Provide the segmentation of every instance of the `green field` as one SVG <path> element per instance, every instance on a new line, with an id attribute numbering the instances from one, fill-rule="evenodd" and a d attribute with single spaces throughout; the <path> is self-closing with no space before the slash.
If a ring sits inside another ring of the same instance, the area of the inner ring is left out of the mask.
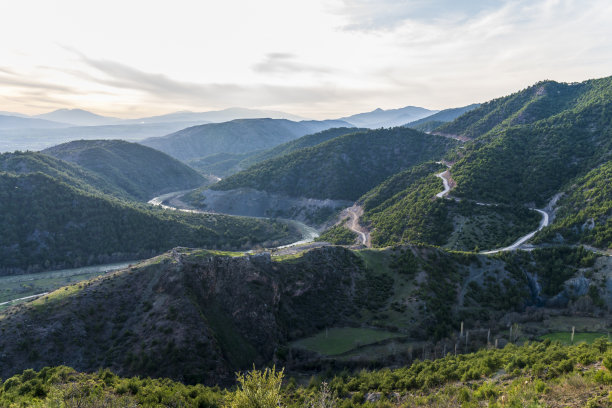
<path id="1" fill-rule="evenodd" d="M 43 293 L 52 291 L 58 288 L 92 278 L 109 272 L 128 267 L 131 264 L 137 263 L 139 261 L 133 261 L 129 262 L 125 262 L 62 270 L 22 275 L 0 276 L 0 310 L 18 302 L 23 298 Z"/>
<path id="2" fill-rule="evenodd" d="M 292 347 L 305 349 L 329 356 L 341 354 L 362 346 L 375 343 L 384 340 L 403 336 L 401 334 L 380 330 L 364 328 L 333 328 L 321 332 L 314 336 L 293 342 Z"/>
<path id="3" fill-rule="evenodd" d="M 597 338 L 605 337 L 609 338 L 609 335 L 606 333 L 575 333 L 574 338 L 574 344 L 582 343 L 584 342 L 590 344 L 594 342 Z M 553 333 L 549 333 L 540 337 L 542 340 L 549 339 L 552 341 L 558 341 L 562 343 L 567 345 L 571 344 L 571 332 L 557 332 Z"/>

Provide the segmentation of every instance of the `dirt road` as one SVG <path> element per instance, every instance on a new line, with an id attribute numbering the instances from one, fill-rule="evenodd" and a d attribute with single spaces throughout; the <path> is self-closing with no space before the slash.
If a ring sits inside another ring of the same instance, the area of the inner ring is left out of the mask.
<path id="1" fill-rule="evenodd" d="M 363 214 L 363 208 L 357 204 L 354 204 L 353 206 L 346 209 L 346 213 L 349 217 L 349 221 L 346 225 L 348 228 L 359 235 L 361 243 L 362 244 L 367 247 L 371 247 L 370 232 L 359 224 L 359 219 Z"/>

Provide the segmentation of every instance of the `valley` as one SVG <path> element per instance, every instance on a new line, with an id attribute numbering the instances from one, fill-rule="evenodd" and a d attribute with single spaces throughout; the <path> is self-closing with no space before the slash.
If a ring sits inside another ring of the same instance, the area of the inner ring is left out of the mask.
<path id="1" fill-rule="evenodd" d="M 286 379 L 281 388 L 287 406 L 298 406 L 323 387 L 332 387 L 341 406 L 401 406 L 427 397 L 475 407 L 500 400 L 520 380 L 522 389 L 545 401 L 548 394 L 535 392 L 528 381 L 540 381 L 551 389 L 580 378 L 591 399 L 604 402 L 610 390 L 607 365 L 612 325 L 612 262 L 610 177 L 612 78 L 569 84 L 545 81 L 493 101 L 440 111 L 413 109 L 378 111 L 323 121 L 239 117 L 225 122 L 199 124 L 136 143 L 120 140 L 73 140 L 37 151 L 0 154 L 0 375 L 5 379 L 0 398 L 66 398 L 67 384 L 99 383 L 98 394 L 121 404 L 144 399 L 148 389 L 184 390 L 167 400 L 187 406 L 226 406 L 226 398 L 236 398 L 236 373 L 261 373 L 255 368 L 282 367 Z M 481 397 L 489 388 L 497 390 L 494 397 Z M 372 127 L 405 120 L 396 127 Z M 62 379 L 48 380 L 50 371 Z"/>

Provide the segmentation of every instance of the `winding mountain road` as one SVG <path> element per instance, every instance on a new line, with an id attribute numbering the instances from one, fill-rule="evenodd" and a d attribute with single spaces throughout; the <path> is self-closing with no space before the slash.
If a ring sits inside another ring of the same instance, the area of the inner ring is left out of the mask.
<path id="1" fill-rule="evenodd" d="M 493 254 L 501 252 L 510 251 L 516 250 L 523 244 L 532 238 L 534 235 L 545 227 L 549 225 L 549 218 L 548 213 L 542 210 L 534 208 L 529 209 L 539 212 L 542 216 L 542 218 L 538 227 L 536 230 L 529 233 L 519 239 L 509 246 L 503 248 L 479 252 L 482 254 Z"/>
<path id="2" fill-rule="evenodd" d="M 441 192 L 436 194 L 437 199 L 438 198 L 444 198 L 451 191 L 451 187 L 449 182 L 447 178 L 448 176 L 449 171 L 447 169 L 446 171 L 436 174 L 436 176 L 442 179 L 444 187 L 444 190 Z"/>
<path id="3" fill-rule="evenodd" d="M 362 214 L 363 216 L 363 208 L 356 204 L 346 209 L 350 222 L 347 226 L 348 228 L 359 235 L 362 244 L 367 247 L 371 247 L 370 237 L 370 233 L 364 228 L 359 224 L 359 219 Z"/>
<path id="4" fill-rule="evenodd" d="M 541 214 L 542 218 L 537 229 L 517 239 L 514 243 L 506 247 L 478 252 L 481 254 L 493 254 L 501 252 L 512 251 L 517 249 L 532 238 L 536 233 L 540 231 L 545 227 L 549 225 L 549 216 L 547 212 L 543 210 L 534 208 L 530 208 L 530 210 L 536 211 Z M 436 198 L 453 199 L 448 196 L 452 188 L 452 182 L 450 178 L 450 171 L 446 169 L 446 171 L 436 174 L 437 177 L 441 178 L 443 182 L 444 190 L 436 194 Z M 478 205 L 492 207 L 496 207 L 500 204 L 476 202 L 474 203 Z M 556 201 L 557 196 L 552 199 Z M 450 168 L 450 166 L 446 165 Z"/>

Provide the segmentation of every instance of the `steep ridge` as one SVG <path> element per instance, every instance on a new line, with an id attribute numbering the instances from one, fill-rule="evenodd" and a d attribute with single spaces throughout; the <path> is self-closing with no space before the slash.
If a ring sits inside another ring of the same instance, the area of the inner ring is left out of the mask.
<path id="1" fill-rule="evenodd" d="M 322 199 L 354 200 L 393 174 L 422 162 L 442 157 L 448 150 L 457 145 L 454 140 L 442 137 L 428 135 L 411 129 L 398 127 L 398 128 L 374 130 L 341 136 L 315 146 L 298 150 L 286 155 L 264 161 L 242 172 L 237 173 L 212 186 L 216 190 L 230 190 L 240 188 L 251 188 L 264 191 L 281 193 L 293 197 L 306 197 Z"/>
<path id="2" fill-rule="evenodd" d="M 351 251 L 338 247 L 320 248 L 286 258 L 271 258 L 268 253 L 246 255 L 180 248 L 125 270 L 58 290 L 28 304 L 13 308 L 0 317 L 1 338 L 0 375 L 6 377 L 25 369 L 65 363 L 83 371 L 96 371 L 103 366 L 123 375 L 162 376 L 187 382 L 222 383 L 232 378 L 234 371 L 274 361 L 285 366 L 307 367 L 314 356 L 288 352 L 290 341 L 311 335 L 325 328 L 364 325 L 390 329 L 414 339 L 443 339 L 456 331 L 458 321 L 468 321 L 473 329 L 471 342 L 479 342 L 477 333 L 490 329 L 497 337 L 507 333 L 506 321 L 521 318 L 524 324 L 539 317 L 526 307 L 544 304 L 564 308 L 572 305 L 574 300 L 608 296 L 597 282 L 608 273 L 591 252 L 573 248 L 538 250 L 528 253 L 510 253 L 491 258 L 481 255 L 452 253 L 429 247 L 418 246 L 372 251 Z M 542 291 L 534 294 L 526 276 L 537 276 Z M 606 305 L 590 303 L 590 309 L 594 314 Z M 555 266 L 559 258 L 565 263 L 562 270 Z M 579 288 L 571 285 L 577 278 L 582 280 Z M 589 272 L 590 278 L 583 278 L 582 272 Z"/>
<path id="3" fill-rule="evenodd" d="M 589 81 L 579 84 L 558 83 L 553 81 L 542 81 L 516 93 L 484 103 L 479 107 L 436 129 L 438 133 L 464 136 L 470 138 L 476 138 L 492 130 L 499 130 L 513 126 L 530 124 L 553 116 L 578 105 L 583 95 L 592 89 L 594 81 Z"/>
<path id="4" fill-rule="evenodd" d="M 457 184 L 456 195 L 477 200 L 513 204 L 535 203 L 538 208 L 542 206 L 570 180 L 586 173 L 598 165 L 608 160 L 612 151 L 612 117 L 609 113 L 612 106 L 612 78 L 604 78 L 573 85 L 561 84 L 547 84 L 528 90 L 532 93 L 542 89 L 544 93 L 533 102 L 525 106 L 523 117 L 533 117 L 527 113 L 542 101 L 549 100 L 549 106 L 561 106 L 567 108 L 560 113 L 540 121 L 517 125 L 489 133 L 466 145 L 453 169 L 453 175 Z M 564 98 L 563 90 L 573 93 L 572 99 Z M 475 110 L 459 118 L 457 122 L 468 116 Z M 559 87 L 559 94 L 553 93 Z M 568 100 L 573 104 L 568 107 Z"/>
<path id="5" fill-rule="evenodd" d="M 206 157 L 188 161 L 189 165 L 206 174 L 213 174 L 221 177 L 225 177 L 247 168 L 255 164 L 272 158 L 281 156 L 292 152 L 301 148 L 311 147 L 339 136 L 365 130 L 367 129 L 341 127 L 339 128 L 333 128 L 312 134 L 306 135 L 292 141 L 277 146 L 267 150 L 239 154 L 219 153 Z"/>
<path id="6" fill-rule="evenodd" d="M 179 190 L 184 190 L 197 187 L 207 183 L 205 179 L 190 167 L 163 153 L 148 147 L 119 140 L 81 140 L 67 143 L 43 150 L 42 153 L 70 162 L 75 163 L 105 179 L 110 183 L 125 191 L 127 195 L 135 199 L 145 201 L 157 195 Z"/>
<path id="7" fill-rule="evenodd" d="M 183 161 L 204 157 L 218 153 L 229 153 L 236 154 L 271 148 L 275 146 L 298 138 L 302 136 L 335 127 L 351 127 L 348 123 L 341 121 L 307 121 L 295 122 L 283 119 L 238 119 L 227 122 L 208 124 L 187 128 L 163 137 L 145 139 L 140 143 L 161 151 Z"/>
<path id="8" fill-rule="evenodd" d="M 303 136 L 297 139 L 280 145 L 260 153 L 256 153 L 241 161 L 240 166 L 245 169 L 257 163 L 273 158 L 282 156 L 303 148 L 312 147 L 337 137 L 360 132 L 367 131 L 367 128 L 359 128 L 340 127 L 329 129 L 319 132 Z"/>

